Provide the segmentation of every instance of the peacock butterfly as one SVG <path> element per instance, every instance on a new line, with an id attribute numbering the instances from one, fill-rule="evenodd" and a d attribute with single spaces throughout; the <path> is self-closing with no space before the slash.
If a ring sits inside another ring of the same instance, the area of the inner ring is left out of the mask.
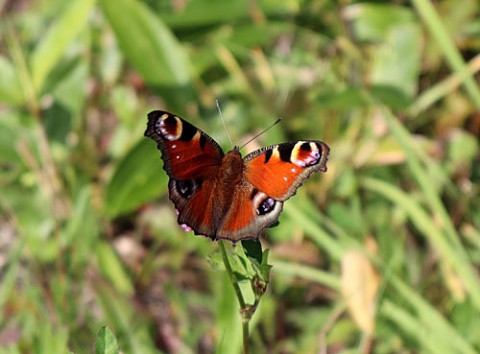
<path id="1" fill-rule="evenodd" d="M 329 147 L 324 142 L 311 140 L 284 143 L 263 148 L 253 152 L 242 158 L 238 146 L 225 154 L 216 141 L 202 131 L 181 118 L 169 112 L 156 110 L 148 113 L 148 124 L 144 135 L 157 142 L 164 164 L 164 168 L 169 176 L 169 197 L 175 205 L 178 215 L 178 223 L 186 230 L 193 230 L 195 234 L 209 237 L 214 240 L 227 239 L 236 242 L 243 239 L 258 239 L 263 230 L 276 223 L 285 201 L 291 197 L 306 178 L 316 171 L 326 172 Z"/>

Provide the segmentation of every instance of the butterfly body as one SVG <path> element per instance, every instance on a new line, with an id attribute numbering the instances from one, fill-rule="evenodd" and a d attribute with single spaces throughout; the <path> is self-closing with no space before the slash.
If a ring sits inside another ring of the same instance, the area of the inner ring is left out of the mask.
<path id="1" fill-rule="evenodd" d="M 315 171 L 326 171 L 326 165 L 329 148 L 325 143 L 313 140 L 285 143 L 264 148 L 253 152 L 242 159 L 238 146 L 225 154 L 211 137 L 179 117 L 165 111 L 154 111 L 148 114 L 149 121 L 145 135 L 156 141 L 164 162 L 164 168 L 169 176 L 169 195 L 178 212 L 178 222 L 187 230 L 191 229 L 197 234 L 215 239 L 228 239 L 234 242 L 246 238 L 257 239 L 264 229 L 276 223 L 283 206 L 283 202 L 292 196 L 305 178 Z"/>

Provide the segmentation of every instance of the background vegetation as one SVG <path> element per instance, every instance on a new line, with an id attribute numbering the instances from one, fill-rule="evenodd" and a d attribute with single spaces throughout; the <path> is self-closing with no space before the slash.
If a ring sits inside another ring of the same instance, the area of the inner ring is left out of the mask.
<path id="1" fill-rule="evenodd" d="M 0 353 L 92 353 L 96 334 L 105 323 L 113 330 L 124 353 L 238 353 L 241 349 L 241 328 L 236 297 L 219 262 L 216 242 L 184 233 L 176 224 L 174 209 L 167 197 L 166 176 L 154 144 L 143 137 L 147 111 L 161 108 L 177 113 L 213 136 L 227 150 L 231 148 L 214 104 L 219 98 L 229 130 L 239 144 L 281 116 L 285 121 L 262 136 L 249 149 L 293 139 L 320 139 L 331 145 L 329 172 L 311 178 L 285 206 L 279 227 L 271 229 L 262 241 L 271 251 L 272 277 L 251 327 L 252 353 L 476 353 L 480 351 L 480 194 L 480 87 L 480 6 L 477 0 L 446 0 L 433 3 L 428 0 L 366 2 L 322 0 L 198 0 L 184 1 L 122 0 L 0 0 Z"/>

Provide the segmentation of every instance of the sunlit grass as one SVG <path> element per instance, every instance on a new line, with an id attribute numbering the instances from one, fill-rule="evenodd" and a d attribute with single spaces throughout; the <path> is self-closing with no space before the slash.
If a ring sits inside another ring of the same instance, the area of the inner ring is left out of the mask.
<path id="1" fill-rule="evenodd" d="M 131 353 L 241 353 L 242 329 L 237 298 L 222 264 L 217 243 L 183 232 L 176 222 L 175 211 L 167 196 L 167 177 L 154 144 L 143 137 L 149 110 L 166 109 L 181 115 L 219 141 L 226 152 L 231 148 L 214 103 L 218 99 L 235 144 L 241 144 L 282 116 L 284 120 L 248 146 L 246 150 L 297 139 L 323 139 L 331 148 L 327 173 L 310 177 L 286 205 L 277 225 L 261 240 L 272 265 L 270 282 L 249 325 L 251 353 L 314 353 L 335 351 L 381 353 L 474 353 L 480 351 L 480 284 L 478 279 L 480 212 L 480 173 L 478 55 L 480 48 L 478 28 L 479 6 L 475 0 L 433 3 L 421 0 L 400 6 L 385 2 L 347 4 L 330 1 L 223 2 L 207 1 L 176 2 L 53 0 L 3 5 L 0 38 L 0 353 L 84 353 L 116 351 Z M 226 253 L 242 265 L 242 252 L 228 245 Z M 360 279 L 354 292 L 345 285 L 354 273 Z M 232 267 L 248 297 L 248 281 Z M 365 306 L 355 306 L 354 295 L 364 298 Z"/>

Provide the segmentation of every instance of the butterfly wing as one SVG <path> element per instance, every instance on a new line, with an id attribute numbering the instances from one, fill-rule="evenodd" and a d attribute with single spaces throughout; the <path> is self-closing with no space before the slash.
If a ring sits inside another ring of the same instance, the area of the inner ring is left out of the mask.
<path id="1" fill-rule="evenodd" d="M 269 198 L 266 194 L 255 189 L 253 185 L 244 179 L 241 185 L 235 189 L 231 205 L 224 218 L 224 220 L 216 235 L 217 239 L 227 239 L 236 242 L 243 239 L 258 239 L 263 230 L 275 223 L 283 207 L 283 202 L 276 202 Z"/>
<path id="2" fill-rule="evenodd" d="M 193 229 L 195 233 L 212 237 L 213 229 L 213 217 L 211 213 L 213 202 L 213 193 L 214 185 L 213 180 L 221 164 L 224 154 L 221 148 L 211 137 L 181 118 L 168 112 L 156 110 L 149 113 L 147 128 L 144 135 L 157 142 L 157 146 L 160 150 L 165 169 L 170 178 L 169 185 L 169 196 L 178 211 L 178 223 L 187 225 Z"/>
<path id="3" fill-rule="evenodd" d="M 329 149 L 328 145 L 320 141 L 309 140 L 307 141 L 289 142 L 264 148 L 251 153 L 244 158 L 246 167 L 245 174 L 246 179 L 258 190 L 264 193 L 275 200 L 283 202 L 292 196 L 303 182 L 307 178 L 313 173 L 319 171 L 326 172 Z"/>
<path id="4" fill-rule="evenodd" d="M 320 141 L 311 140 L 285 143 L 264 148 L 251 153 L 244 158 L 245 167 L 242 184 L 235 191 L 231 206 L 217 235 L 218 238 L 224 238 L 236 241 L 246 238 L 252 238 L 257 239 L 264 230 L 276 222 L 283 208 L 283 202 L 293 195 L 306 178 L 316 171 L 326 172 L 329 148 L 326 144 Z"/>
<path id="5" fill-rule="evenodd" d="M 156 141 L 158 147 L 161 151 L 165 169 L 169 176 L 169 194 L 179 213 L 178 222 L 194 230 L 195 234 L 205 235 L 214 239 L 228 239 L 234 241 L 249 238 L 257 239 L 264 229 L 275 223 L 283 207 L 283 202 L 292 196 L 307 177 L 314 172 L 319 171 L 325 172 L 329 148 L 325 143 L 318 141 L 302 141 L 275 145 L 251 153 L 243 159 L 240 182 L 223 192 L 229 195 L 228 202 L 220 202 L 215 194 L 218 180 L 216 177 L 220 169 L 230 170 L 228 163 L 222 166 L 224 154 L 218 144 L 206 134 L 181 118 L 170 113 L 162 111 L 153 111 L 148 116 L 148 125 L 145 135 Z M 219 211 L 219 204 L 226 209 Z"/>
<path id="6" fill-rule="evenodd" d="M 196 127 L 179 117 L 167 112 L 157 110 L 149 113 L 147 129 L 145 132 L 145 136 L 149 137 L 157 142 L 157 146 L 161 152 L 164 163 L 164 168 L 170 177 L 179 180 L 188 180 L 209 177 L 215 175 L 221 163 L 224 153 L 218 144 L 212 138 Z"/>

